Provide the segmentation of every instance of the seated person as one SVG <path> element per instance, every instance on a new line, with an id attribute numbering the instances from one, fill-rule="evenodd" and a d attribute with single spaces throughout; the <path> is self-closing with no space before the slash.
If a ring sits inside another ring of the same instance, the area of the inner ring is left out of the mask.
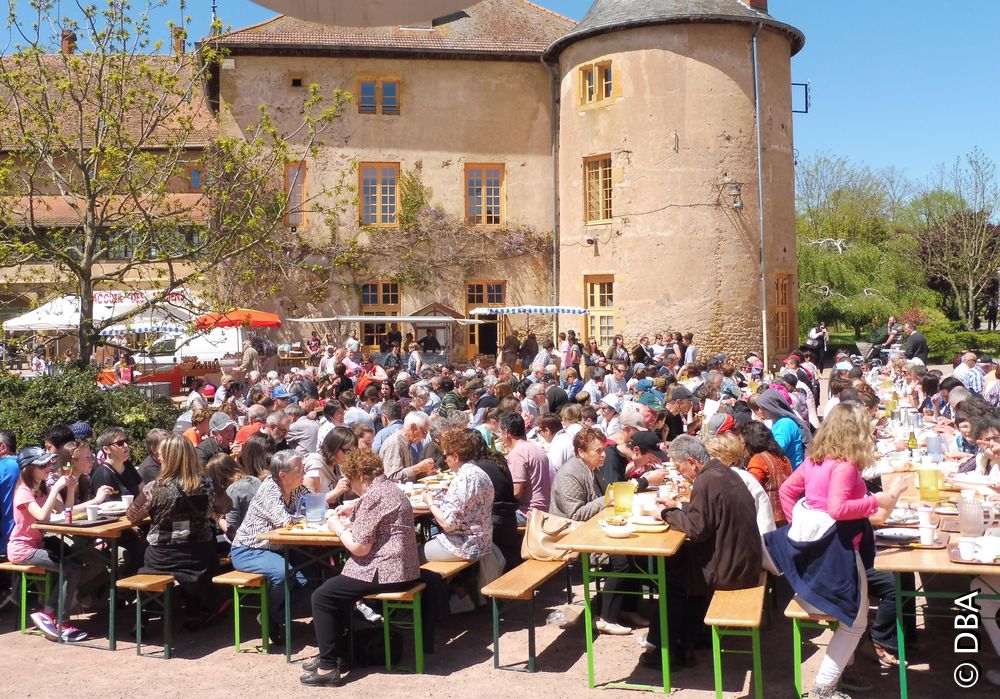
<path id="1" fill-rule="evenodd" d="M 680 435 L 669 446 L 669 458 L 691 486 L 690 502 L 682 504 L 669 498 L 659 498 L 658 502 L 664 507 L 660 517 L 673 528 L 686 534 L 689 540 L 677 555 L 671 558 L 668 583 L 669 627 L 672 656 L 681 665 L 692 665 L 695 639 L 702 632 L 705 612 L 714 589 L 739 589 L 758 585 L 763 559 L 754 500 L 738 475 L 709 454 L 703 443 L 692 436 Z M 651 650 L 645 652 L 641 659 L 644 664 L 659 668 L 660 652 Z M 648 637 L 649 642 L 658 648 L 661 641 L 658 625 L 654 618 Z"/>
<path id="2" fill-rule="evenodd" d="M 312 594 L 313 624 L 320 656 L 302 666 L 308 672 L 300 677 L 300 683 L 311 686 L 333 685 L 341 681 L 341 673 L 348 669 L 349 655 L 348 638 L 351 628 L 350 617 L 357 601 L 370 594 L 407 590 L 420 580 L 420 572 L 412 506 L 403 491 L 383 474 L 382 462 L 373 451 L 354 450 L 342 466 L 343 475 L 359 498 L 337 508 L 335 516 L 327 520 L 327 526 L 339 537 L 350 556 L 340 575 L 329 578 Z M 431 623 L 435 615 L 424 606 L 424 626 L 425 642 L 431 634 Z"/>
<path id="3" fill-rule="evenodd" d="M 292 522 L 300 501 L 308 492 L 302 483 L 304 474 L 301 454 L 291 449 L 278 452 L 270 458 L 269 469 L 249 505 L 242 523 L 236 533 L 232 543 L 231 556 L 234 568 L 239 571 L 264 574 L 269 578 L 269 599 L 270 629 L 272 640 L 278 641 L 282 636 L 282 626 L 284 622 L 284 587 L 286 583 L 284 558 L 278 547 L 258 539 L 259 535 L 276 528 L 284 527 Z M 296 575 L 293 589 L 305 588 L 306 577 L 299 571 Z"/>
<path id="4" fill-rule="evenodd" d="M 357 448 L 359 442 L 353 431 L 345 427 L 335 427 L 326 434 L 318 453 L 312 453 L 305 456 L 304 463 L 306 473 L 303 483 L 311 493 L 325 493 L 328 507 L 335 507 L 345 500 L 355 497 L 350 491 L 347 481 L 341 474 L 340 468 L 349 453 Z"/>
<path id="5" fill-rule="evenodd" d="M 476 438 L 465 430 L 453 428 L 444 432 L 440 439 L 440 446 L 449 470 L 456 475 L 440 499 L 435 501 L 434 492 L 428 490 L 424 492 L 424 500 L 441 532 L 424 544 L 421 560 L 432 561 L 479 560 L 492 552 L 492 511 L 494 488 L 489 476 L 473 460 L 478 451 Z"/>
<path id="6" fill-rule="evenodd" d="M 195 447 L 182 436 L 172 436 L 161 442 L 159 451 L 163 467 L 159 476 L 144 487 L 125 514 L 134 525 L 150 517 L 151 523 L 147 537 L 144 571 L 152 573 L 170 573 L 175 577 L 185 595 L 189 626 L 195 628 L 217 617 L 225 608 L 223 592 L 210 581 L 218 572 L 219 557 L 211 524 L 231 509 L 232 503 L 221 485 L 213 483 L 201 467 Z"/>

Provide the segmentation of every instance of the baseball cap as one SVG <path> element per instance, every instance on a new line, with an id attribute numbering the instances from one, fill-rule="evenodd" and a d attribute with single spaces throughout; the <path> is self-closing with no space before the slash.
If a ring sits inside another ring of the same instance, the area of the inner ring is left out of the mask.
<path id="1" fill-rule="evenodd" d="M 838 371 L 849 371 L 853 369 L 853 365 L 848 361 L 842 361 L 835 364 L 834 369 Z"/>
<path id="2" fill-rule="evenodd" d="M 236 423 L 229 415 L 220 411 L 213 414 L 210 420 L 209 425 L 210 431 L 222 431 L 231 425 L 235 425 Z"/>
<path id="3" fill-rule="evenodd" d="M 732 415 L 725 413 L 716 413 L 707 421 L 706 429 L 708 436 L 717 436 L 733 429 L 736 425 L 736 420 Z"/>
<path id="4" fill-rule="evenodd" d="M 89 423 L 82 421 L 71 423 L 70 429 L 76 439 L 80 441 L 91 438 L 93 435 L 93 429 Z"/>
<path id="5" fill-rule="evenodd" d="M 663 404 L 654 394 L 646 392 L 636 398 L 635 402 L 645 406 L 655 411 L 662 411 L 664 408 Z"/>
<path id="6" fill-rule="evenodd" d="M 632 402 L 623 404 L 619 422 L 623 427 L 629 427 L 641 431 L 645 431 L 648 429 L 642 416 L 636 409 Z"/>
<path id="7" fill-rule="evenodd" d="M 639 448 L 642 453 L 652 453 L 658 457 L 662 461 L 669 461 L 668 455 L 659 448 L 660 438 L 658 434 L 650 431 L 638 432 L 633 435 L 629 442 L 630 447 Z"/>
<path id="8" fill-rule="evenodd" d="M 20 470 L 36 464 L 41 465 L 47 464 L 57 458 L 56 454 L 46 452 L 42 447 L 36 446 L 30 446 L 21 449 L 18 453 L 17 458 L 17 462 Z"/>
<path id="9" fill-rule="evenodd" d="M 670 393 L 670 400 L 673 401 L 683 400 L 687 399 L 688 400 L 693 399 L 693 394 L 690 390 L 683 386 L 675 386 Z"/>
<path id="10" fill-rule="evenodd" d="M 279 385 L 272 389 L 271 394 L 270 393 L 272 399 L 290 399 L 292 396 L 287 390 L 284 385 Z"/>

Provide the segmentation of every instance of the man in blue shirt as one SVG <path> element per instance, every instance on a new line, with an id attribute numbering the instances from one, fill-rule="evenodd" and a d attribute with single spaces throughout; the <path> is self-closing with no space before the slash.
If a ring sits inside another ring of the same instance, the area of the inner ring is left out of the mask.
<path id="1" fill-rule="evenodd" d="M 13 432 L 0 428 L 0 555 L 6 556 L 7 543 L 13 527 L 13 498 L 19 476 L 19 470 L 16 458 L 16 442 Z"/>

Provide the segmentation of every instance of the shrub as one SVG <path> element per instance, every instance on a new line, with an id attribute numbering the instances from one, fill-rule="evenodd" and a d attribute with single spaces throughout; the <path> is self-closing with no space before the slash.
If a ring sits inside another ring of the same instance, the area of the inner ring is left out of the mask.
<path id="1" fill-rule="evenodd" d="M 169 399 L 151 399 L 143 392 L 132 386 L 104 387 L 98 385 L 96 369 L 69 369 L 56 376 L 44 376 L 24 379 L 6 372 L 0 372 L 0 426 L 15 432 L 19 447 L 32 444 L 40 444 L 41 435 L 48 426 L 60 423 L 68 425 L 76 421 L 86 421 L 92 425 L 96 436 L 106 428 L 117 425 L 124 426 L 132 447 L 132 458 L 136 463 L 144 457 L 144 440 L 146 432 L 155 427 L 171 429 L 180 412 Z"/>

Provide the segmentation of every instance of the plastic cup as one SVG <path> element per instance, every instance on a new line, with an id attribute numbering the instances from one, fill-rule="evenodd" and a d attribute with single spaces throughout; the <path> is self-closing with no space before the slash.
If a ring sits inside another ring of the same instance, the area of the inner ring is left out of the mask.
<path id="1" fill-rule="evenodd" d="M 977 492 L 975 489 L 962 489 L 960 493 L 962 500 L 968 501 L 972 501 L 976 500 Z"/>
<path id="2" fill-rule="evenodd" d="M 931 514 L 934 508 L 922 506 L 917 508 L 918 520 L 918 527 L 931 527 Z"/>
<path id="3" fill-rule="evenodd" d="M 99 517 L 99 505 L 88 505 L 86 508 L 87 521 L 96 521 Z"/>
<path id="4" fill-rule="evenodd" d="M 975 552 L 976 543 L 976 539 L 971 537 L 962 537 L 958 539 L 958 549 L 961 559 L 966 561 L 973 560 Z"/>
<path id="5" fill-rule="evenodd" d="M 930 546 L 934 544 L 936 536 L 935 535 L 935 528 L 932 526 L 919 526 L 920 540 L 920 544 L 924 546 Z"/>
<path id="6" fill-rule="evenodd" d="M 935 468 L 921 468 L 918 470 L 919 496 L 922 501 L 935 502 L 939 500 L 939 480 L 941 475 L 939 470 Z"/>
<path id="7" fill-rule="evenodd" d="M 121 500 L 125 507 L 130 507 L 135 497 L 131 495 L 122 495 Z"/>

